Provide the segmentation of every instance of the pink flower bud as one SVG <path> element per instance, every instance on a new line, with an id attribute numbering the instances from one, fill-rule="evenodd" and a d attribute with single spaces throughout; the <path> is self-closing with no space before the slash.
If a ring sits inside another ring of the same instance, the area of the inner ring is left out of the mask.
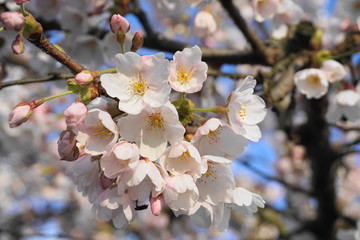
<path id="1" fill-rule="evenodd" d="M 19 104 L 13 108 L 14 109 L 10 112 L 8 120 L 9 124 L 9 127 L 12 128 L 19 126 L 28 120 L 32 113 L 32 109 L 29 104 L 30 103 L 21 103 Z"/>
<path id="2" fill-rule="evenodd" d="M 31 0 L 13 0 L 16 4 L 21 4 L 26 2 Z"/>
<path id="3" fill-rule="evenodd" d="M 22 35 L 20 34 L 18 34 L 12 44 L 12 47 L 13 53 L 18 55 L 23 53 L 25 49 L 24 41 Z"/>
<path id="4" fill-rule="evenodd" d="M 25 23 L 25 19 L 21 13 L 19 12 L 5 12 L 0 14 L 0 19 L 6 30 L 10 30 L 19 31 L 24 27 Z"/>
<path id="5" fill-rule="evenodd" d="M 58 152 L 60 156 L 60 160 L 71 161 L 73 161 L 77 159 L 79 155 L 79 150 L 77 146 L 76 145 L 76 136 L 73 132 L 69 130 L 64 130 L 61 134 L 57 143 L 58 145 Z"/>
<path id="6" fill-rule="evenodd" d="M 144 40 L 142 34 L 140 32 L 136 32 L 132 40 L 132 44 L 131 49 L 132 52 L 136 52 L 137 50 L 143 46 Z"/>
<path id="7" fill-rule="evenodd" d="M 123 34 L 127 33 L 130 29 L 130 25 L 128 21 L 125 18 L 118 14 L 114 14 L 111 19 L 110 26 L 112 32 L 116 34 Z"/>
<path id="8" fill-rule="evenodd" d="M 65 120 L 68 128 L 70 129 L 77 126 L 81 125 L 83 123 L 87 113 L 87 108 L 82 102 L 78 101 L 73 103 L 64 111 Z"/>
<path id="9" fill-rule="evenodd" d="M 162 195 L 155 197 L 151 197 L 150 202 L 151 208 L 151 212 L 152 210 L 153 215 L 158 216 L 159 216 L 161 211 L 164 206 L 164 199 Z"/>
<path id="10" fill-rule="evenodd" d="M 85 70 L 81 72 L 76 75 L 75 78 L 76 82 L 81 85 L 87 85 L 93 81 L 93 78 L 90 72 L 91 71 Z"/>

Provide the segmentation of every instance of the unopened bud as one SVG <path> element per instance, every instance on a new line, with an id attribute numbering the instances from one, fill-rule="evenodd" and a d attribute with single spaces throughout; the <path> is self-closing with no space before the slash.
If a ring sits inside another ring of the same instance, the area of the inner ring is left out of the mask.
<path id="1" fill-rule="evenodd" d="M 32 113 L 32 109 L 29 103 L 21 103 L 16 106 L 13 109 L 10 113 L 8 119 L 10 129 L 11 128 L 17 127 L 28 120 Z"/>
<path id="2" fill-rule="evenodd" d="M 152 197 L 151 197 L 150 202 L 151 208 L 151 212 L 152 210 L 153 215 L 158 216 L 159 216 L 161 211 L 164 206 L 164 199 L 162 195 L 158 195 L 160 196 Z"/>
<path id="3" fill-rule="evenodd" d="M 81 85 L 87 85 L 93 81 L 93 78 L 90 72 L 91 71 L 85 70 L 81 72 L 76 75 L 75 78 L 76 82 Z"/>
<path id="4" fill-rule="evenodd" d="M 127 33 L 130 29 L 130 25 L 128 21 L 125 18 L 118 14 L 114 14 L 111 18 L 110 27 L 112 32 L 118 35 L 119 34 L 123 34 Z"/>
<path id="5" fill-rule="evenodd" d="M 73 103 L 64 111 L 65 120 L 68 128 L 72 128 L 80 125 L 83 123 L 87 113 L 87 108 L 82 102 L 78 101 L 77 101 Z"/>
<path id="6" fill-rule="evenodd" d="M 79 155 L 79 150 L 77 146 L 76 145 L 76 136 L 73 132 L 69 130 L 64 130 L 60 135 L 58 142 L 57 141 L 58 147 L 58 152 L 61 160 L 69 161 L 73 161 L 77 159 Z"/>
<path id="7" fill-rule="evenodd" d="M 26 2 L 31 0 L 13 0 L 16 4 L 21 4 Z"/>
<path id="8" fill-rule="evenodd" d="M 15 39 L 12 44 L 12 47 L 13 53 L 18 55 L 23 53 L 25 51 L 25 47 L 24 40 L 21 34 L 17 34 L 16 38 Z"/>
<path id="9" fill-rule="evenodd" d="M 17 12 L 3 12 L 5 13 L 1 13 L 0 18 L 1 21 L 4 26 L 5 29 L 8 30 L 20 31 L 25 25 L 25 19 L 22 14 L 23 13 Z"/>
<path id="10" fill-rule="evenodd" d="M 143 46 L 144 40 L 142 35 L 141 32 L 136 32 L 132 40 L 132 44 L 131 49 L 132 52 L 135 52 Z"/>

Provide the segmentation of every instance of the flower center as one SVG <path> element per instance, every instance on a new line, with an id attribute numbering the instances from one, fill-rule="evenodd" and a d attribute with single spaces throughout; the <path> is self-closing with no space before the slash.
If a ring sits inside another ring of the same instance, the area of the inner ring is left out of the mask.
<path id="1" fill-rule="evenodd" d="M 185 151 L 187 152 L 183 152 L 183 154 L 175 159 L 177 161 L 189 161 L 189 157 L 191 157 L 189 151 Z"/>
<path id="2" fill-rule="evenodd" d="M 308 83 L 312 85 L 319 85 L 321 81 L 320 77 L 318 75 L 314 74 L 310 75 L 308 79 Z"/>
<path id="3" fill-rule="evenodd" d="M 218 142 L 220 141 L 220 137 L 218 136 L 222 131 L 222 130 L 219 126 L 219 128 L 213 131 L 210 131 L 208 135 L 208 140 L 209 144 L 213 143 L 214 142 Z"/>
<path id="4" fill-rule="evenodd" d="M 211 163 L 209 163 L 208 166 L 207 172 L 203 175 L 205 175 L 205 178 L 202 178 L 201 181 L 204 181 L 202 182 L 207 183 L 207 180 L 210 180 L 212 182 L 217 179 L 216 173 L 217 171 Z"/>
<path id="5" fill-rule="evenodd" d="M 147 118 L 147 123 L 148 127 L 152 130 L 159 129 L 164 130 L 164 121 L 160 113 L 156 113 L 152 114 L 149 114 Z"/>
<path id="6" fill-rule="evenodd" d="M 241 103 L 240 108 L 238 113 L 241 119 L 244 120 L 245 120 L 246 114 L 246 110 L 247 104 L 245 103 L 243 104 L 242 105 Z"/>
<path id="7" fill-rule="evenodd" d="M 129 89 L 132 94 L 135 95 L 143 96 L 145 94 L 147 87 L 148 89 L 146 82 L 143 78 L 140 72 L 138 75 L 139 76 L 130 76 L 130 81 L 129 79 L 130 85 Z"/>
<path id="8" fill-rule="evenodd" d="M 104 139 L 108 138 L 109 136 L 113 135 L 113 132 L 112 132 L 104 126 L 100 120 L 98 120 L 98 124 L 97 125 L 92 127 L 93 132 L 92 135 L 99 138 Z"/>
<path id="9" fill-rule="evenodd" d="M 177 78 L 178 80 L 181 84 L 185 84 L 189 82 L 192 78 L 193 72 L 197 69 L 192 66 L 186 67 L 181 65 L 177 71 Z"/>

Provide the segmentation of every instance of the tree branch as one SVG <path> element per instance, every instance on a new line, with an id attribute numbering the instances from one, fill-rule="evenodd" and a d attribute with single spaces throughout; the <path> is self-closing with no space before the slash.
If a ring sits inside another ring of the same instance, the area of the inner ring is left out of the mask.
<path id="1" fill-rule="evenodd" d="M 266 179 L 266 180 L 275 181 L 283 185 L 287 188 L 294 191 L 303 193 L 307 195 L 312 195 L 312 192 L 310 191 L 294 185 L 292 185 L 279 178 L 270 176 L 260 170 L 257 169 L 252 166 L 249 162 L 245 161 L 241 161 L 239 162 L 255 173 Z"/>
<path id="2" fill-rule="evenodd" d="M 74 75 L 70 74 L 51 73 L 49 76 L 40 78 L 28 78 L 12 81 L 4 82 L 0 82 L 0 90 L 6 87 L 7 87 L 15 85 L 20 85 L 32 83 L 36 83 L 52 81 L 57 80 L 66 79 L 74 77 Z"/>

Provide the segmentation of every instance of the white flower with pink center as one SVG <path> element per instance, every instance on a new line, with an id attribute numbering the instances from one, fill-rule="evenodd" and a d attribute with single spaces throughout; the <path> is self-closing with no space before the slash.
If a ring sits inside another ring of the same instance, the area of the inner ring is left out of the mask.
<path id="1" fill-rule="evenodd" d="M 297 4 L 290 0 L 283 0 L 279 2 L 279 3 L 277 11 L 276 20 L 280 20 L 282 23 L 289 24 L 297 24 L 301 19 L 304 13 L 303 9 Z"/>
<path id="2" fill-rule="evenodd" d="M 258 141 L 261 137 L 261 133 L 259 127 L 256 125 L 259 123 L 265 118 L 266 114 L 265 103 L 263 99 L 258 96 L 253 94 L 256 83 L 255 79 L 249 75 L 243 80 L 232 94 L 228 106 L 229 111 L 228 114 L 228 120 L 231 127 L 237 135 L 239 134 L 252 141 Z"/>
<path id="3" fill-rule="evenodd" d="M 207 78 L 207 73 L 208 67 L 206 63 L 201 60 L 202 53 L 198 46 L 195 46 L 191 48 L 186 48 L 182 51 L 177 51 L 174 55 L 173 59 L 170 63 L 170 70 L 169 81 L 172 88 L 178 92 L 193 93 L 200 91 L 203 85 L 203 83 Z"/>
<path id="4" fill-rule="evenodd" d="M 199 196 L 199 192 L 193 179 L 194 178 L 187 174 L 181 174 L 183 175 L 169 176 L 165 178 L 165 189 L 163 193 L 165 203 L 174 211 L 176 215 L 181 214 L 187 214 L 189 211 L 195 204 Z"/>
<path id="5" fill-rule="evenodd" d="M 168 142 L 172 145 L 175 145 L 181 143 L 185 130 L 178 119 L 178 114 L 174 105 L 168 102 L 165 105 L 159 108 L 147 108 L 137 115 L 129 115 L 120 119 L 118 123 L 121 133 L 122 138 L 128 141 L 136 143 L 139 147 L 141 156 L 149 158 L 151 160 L 155 160 L 161 156 L 161 155 L 166 149 Z"/>
<path id="6" fill-rule="evenodd" d="M 196 184 L 199 190 L 199 199 L 212 205 L 216 205 L 224 201 L 226 192 L 228 188 L 234 188 L 235 186 L 234 177 L 230 167 L 231 161 L 227 159 L 220 157 L 207 155 L 202 157 L 203 164 L 203 169 L 206 169 L 204 173 L 201 178 L 197 179 Z"/>
<path id="7" fill-rule="evenodd" d="M 194 35 L 201 38 L 211 34 L 215 32 L 217 28 L 217 24 L 213 14 L 210 13 L 210 12 L 203 10 L 196 13 L 194 20 L 193 31 L 192 31 Z"/>
<path id="8" fill-rule="evenodd" d="M 294 81 L 296 86 L 301 93 L 305 95 L 308 99 L 312 98 L 316 98 L 317 99 L 321 97 L 327 93 L 329 84 L 328 79 L 326 74 L 323 70 L 314 68 L 310 68 L 308 69 L 304 69 L 295 73 L 294 77 Z"/>
<path id="9" fill-rule="evenodd" d="M 159 167 L 152 162 L 147 160 L 140 160 L 134 169 L 130 169 L 130 170 L 123 173 L 118 184 L 118 188 L 119 192 L 127 191 L 131 199 L 135 201 L 142 202 L 149 200 L 150 197 L 155 197 L 163 192 L 165 183 L 161 172 Z"/>
<path id="10" fill-rule="evenodd" d="M 100 160 L 100 164 L 105 176 L 111 178 L 117 177 L 120 173 L 129 170 L 129 168 L 134 168 L 138 164 L 139 158 L 139 151 L 138 147 L 134 144 L 124 141 L 120 141 L 114 145 L 112 149 L 108 153 L 104 154 Z"/>
<path id="11" fill-rule="evenodd" d="M 138 114 L 143 110 L 149 106 L 153 108 L 162 107 L 168 100 L 171 89 L 168 83 L 169 70 L 168 69 L 169 61 L 165 58 L 163 53 L 159 53 L 151 56 L 144 56 L 142 57 L 135 53 L 131 52 L 128 52 L 124 54 L 118 54 L 115 56 L 116 66 L 118 73 L 108 74 L 103 74 L 100 78 L 101 84 L 110 96 L 119 99 L 119 109 L 130 114 Z"/>
<path id="12" fill-rule="evenodd" d="M 329 107 L 326 116 L 327 121 L 331 123 L 335 123 L 340 120 L 341 120 L 342 117 L 346 117 L 347 120 L 351 122 L 355 122 L 359 120 L 360 120 L 360 93 L 357 92 L 353 90 L 345 90 L 337 93 L 334 100 Z"/>
<path id="13" fill-rule="evenodd" d="M 200 169 L 201 157 L 198 151 L 191 143 L 184 141 L 183 140 L 180 144 L 169 147 L 161 157 L 160 160 L 162 167 L 167 171 L 174 175 L 188 174 L 195 177 L 200 177 L 201 174 L 197 173 Z"/>
<path id="14" fill-rule="evenodd" d="M 93 155 L 99 155 L 104 153 L 115 144 L 119 136 L 118 129 L 116 124 L 113 120 L 109 113 L 98 109 L 91 109 L 86 116 L 83 124 L 79 126 L 74 130 L 77 134 L 76 140 L 85 147 L 84 150 L 85 153 Z"/>
<path id="15" fill-rule="evenodd" d="M 328 81 L 331 83 L 342 80 L 343 79 L 346 77 L 346 71 L 343 65 L 340 63 L 336 61 L 331 59 L 324 62 L 323 63 L 321 69 L 322 70 L 325 72 L 328 78 Z"/>
<path id="16" fill-rule="evenodd" d="M 243 152 L 248 143 L 246 138 L 241 135 L 236 134 L 227 123 L 215 118 L 210 118 L 205 124 L 198 128 L 194 136 L 191 141 L 201 154 L 202 155 L 213 155 L 217 156 L 226 157 L 227 155 L 236 156 Z"/>

